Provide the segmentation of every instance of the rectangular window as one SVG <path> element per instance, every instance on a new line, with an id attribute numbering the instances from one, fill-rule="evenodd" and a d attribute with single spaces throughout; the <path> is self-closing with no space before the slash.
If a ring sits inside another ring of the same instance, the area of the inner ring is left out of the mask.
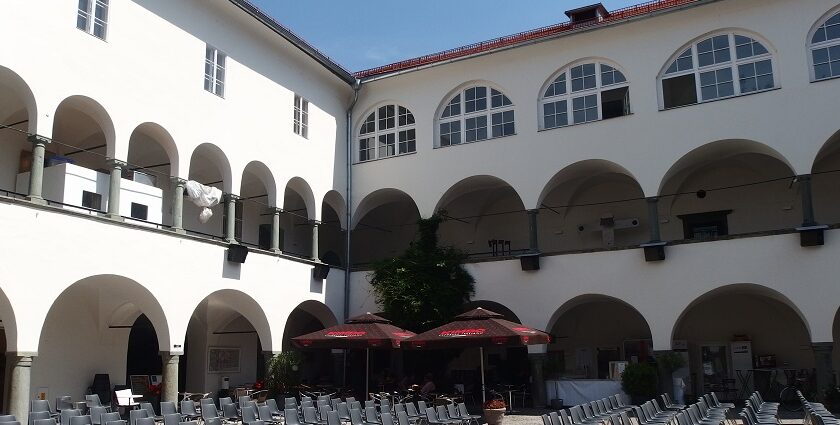
<path id="1" fill-rule="evenodd" d="M 694 104 L 697 104 L 697 94 L 695 74 L 689 74 L 687 75 L 670 78 L 662 80 L 662 85 L 664 104 L 665 109 Z"/>
<path id="2" fill-rule="evenodd" d="M 774 88 L 771 60 L 766 60 L 740 65 L 738 68 L 741 93 L 746 93 Z"/>
<path id="3" fill-rule="evenodd" d="M 399 131 L 399 144 L 398 148 L 400 154 L 408 153 L 416 151 L 416 134 L 414 129 Z"/>
<path id="4" fill-rule="evenodd" d="M 615 89 L 603 91 L 601 95 L 601 115 L 604 120 L 628 115 L 630 113 L 629 92 L 628 86 Z"/>
<path id="5" fill-rule="evenodd" d="M 103 210 L 102 209 L 102 196 L 97 193 L 87 191 L 83 191 L 82 196 L 82 205 L 83 207 L 99 211 Z"/>
<path id="6" fill-rule="evenodd" d="M 388 105 L 379 108 L 379 131 L 383 130 L 390 129 L 395 127 L 395 109 L 394 105 Z"/>
<path id="7" fill-rule="evenodd" d="M 514 111 L 506 111 L 492 114 L 492 137 L 501 137 L 515 134 Z"/>
<path id="8" fill-rule="evenodd" d="M 683 221 L 684 233 L 684 238 L 688 240 L 707 240 L 728 235 L 728 215 L 733 211 L 729 210 L 719 211 L 682 215 L 677 216 Z"/>
<path id="9" fill-rule="evenodd" d="M 360 139 L 359 144 L 359 161 L 366 161 L 370 160 L 375 159 L 375 153 L 374 138 L 372 137 Z"/>
<path id="10" fill-rule="evenodd" d="M 461 121 L 452 121 L 454 122 L 440 123 L 440 146 L 448 146 L 462 143 L 461 142 Z"/>
<path id="11" fill-rule="evenodd" d="M 308 108 L 309 102 L 305 99 L 298 95 L 295 95 L 294 100 L 294 132 L 299 135 L 305 138 L 308 138 Z"/>
<path id="12" fill-rule="evenodd" d="M 90 34 L 102 39 L 106 39 L 107 28 L 109 0 L 79 0 L 78 4 L 77 23 L 77 28 Z"/>
<path id="13" fill-rule="evenodd" d="M 469 113 L 477 111 L 482 111 L 487 109 L 487 92 L 486 87 L 474 87 L 466 90 L 465 93 L 465 113 Z"/>
<path id="14" fill-rule="evenodd" d="M 466 119 L 465 124 L 466 127 L 465 132 L 465 141 L 469 143 L 475 141 L 483 140 L 487 139 L 487 115 Z"/>
<path id="15" fill-rule="evenodd" d="M 148 206 L 146 205 L 131 202 L 131 208 L 130 217 L 141 220 L 148 220 Z"/>
<path id="16" fill-rule="evenodd" d="M 702 67 L 721 63 L 729 61 L 731 57 L 730 52 L 729 35 L 721 35 L 699 42 L 697 46 L 699 66 Z"/>
<path id="17" fill-rule="evenodd" d="M 815 72 L 815 79 L 820 80 L 840 76 L 840 45 L 836 45 L 828 48 L 813 49 L 812 54 Z"/>
<path id="18" fill-rule="evenodd" d="M 409 110 L 405 108 L 400 106 L 398 111 L 399 113 L 399 125 L 400 127 L 409 125 L 413 125 L 415 122 L 413 115 Z"/>
<path id="19" fill-rule="evenodd" d="M 576 124 L 598 120 L 597 95 L 592 95 L 584 96 L 572 99 L 573 115 L 575 125 Z"/>
<path id="20" fill-rule="evenodd" d="M 378 157 L 381 158 L 387 157 L 395 155 L 395 133 L 387 133 L 389 134 L 380 135 L 378 139 L 379 141 L 378 153 Z"/>
<path id="21" fill-rule="evenodd" d="M 572 92 L 596 88 L 596 71 L 594 62 L 574 67 L 571 70 L 571 80 Z"/>
<path id="22" fill-rule="evenodd" d="M 217 96 L 224 97 L 225 71 L 226 55 L 208 44 L 206 47 L 204 87 L 206 91 L 216 94 Z"/>
<path id="23" fill-rule="evenodd" d="M 546 129 L 568 126 L 568 114 L 567 103 L 566 99 L 561 101 L 551 102 L 544 105 L 544 125 Z"/>
<path id="24" fill-rule="evenodd" d="M 733 82 L 732 69 L 727 67 L 722 69 L 700 73 L 701 95 L 703 100 L 710 100 L 734 95 L 734 86 Z"/>

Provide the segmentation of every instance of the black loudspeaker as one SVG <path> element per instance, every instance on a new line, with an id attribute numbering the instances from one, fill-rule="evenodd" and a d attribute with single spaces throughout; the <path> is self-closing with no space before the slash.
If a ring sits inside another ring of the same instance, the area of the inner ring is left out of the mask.
<path id="1" fill-rule="evenodd" d="M 249 250 L 247 246 L 242 245 L 238 244 L 229 244 L 227 252 L 227 260 L 231 262 L 238 263 L 244 263 L 248 254 Z"/>
<path id="2" fill-rule="evenodd" d="M 800 245 L 803 247 L 809 247 L 820 246 L 824 245 L 824 226 L 816 226 L 811 228 L 804 228 L 800 229 Z"/>
<path id="3" fill-rule="evenodd" d="M 520 256 L 520 263 L 522 271 L 533 271 L 540 270 L 540 254 L 532 254 L 530 255 L 526 255 Z"/>
<path id="4" fill-rule="evenodd" d="M 315 263 L 312 271 L 313 279 L 320 281 L 326 279 L 330 271 L 330 265 L 323 263 Z"/>
<path id="5" fill-rule="evenodd" d="M 665 260 L 665 244 L 651 244 L 649 245 L 643 246 L 645 259 L 646 262 L 656 262 Z"/>

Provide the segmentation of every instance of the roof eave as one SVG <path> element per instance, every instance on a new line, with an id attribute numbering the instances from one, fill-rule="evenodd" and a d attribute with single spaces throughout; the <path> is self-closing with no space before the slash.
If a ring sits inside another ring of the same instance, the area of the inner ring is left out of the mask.
<path id="1" fill-rule="evenodd" d="M 323 54 L 305 41 L 267 15 L 247 0 L 228 0 L 232 3 L 247 13 L 267 27 L 285 39 L 346 83 L 352 86 L 356 83 L 356 78 L 348 71 L 328 57 Z"/>

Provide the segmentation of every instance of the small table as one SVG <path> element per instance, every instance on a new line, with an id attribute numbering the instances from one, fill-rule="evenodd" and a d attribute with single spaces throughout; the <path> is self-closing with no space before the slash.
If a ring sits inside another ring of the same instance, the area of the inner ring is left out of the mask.
<path id="1" fill-rule="evenodd" d="M 506 392 L 508 393 L 509 397 L 508 409 L 505 413 L 511 414 L 518 413 L 518 411 L 515 411 L 513 407 L 513 402 L 512 398 L 513 394 L 518 386 L 514 385 L 503 385 L 503 387 L 506 387 Z"/>

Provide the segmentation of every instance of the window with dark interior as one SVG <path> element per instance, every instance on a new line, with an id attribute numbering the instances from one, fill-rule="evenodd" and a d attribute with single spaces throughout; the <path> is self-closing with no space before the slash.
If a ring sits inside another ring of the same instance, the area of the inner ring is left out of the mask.
<path id="1" fill-rule="evenodd" d="M 541 113 L 540 129 L 549 129 L 630 115 L 629 84 L 624 74 L 613 66 L 601 63 L 585 63 L 570 66 L 554 76 L 549 84 L 542 90 L 540 103 Z"/>

